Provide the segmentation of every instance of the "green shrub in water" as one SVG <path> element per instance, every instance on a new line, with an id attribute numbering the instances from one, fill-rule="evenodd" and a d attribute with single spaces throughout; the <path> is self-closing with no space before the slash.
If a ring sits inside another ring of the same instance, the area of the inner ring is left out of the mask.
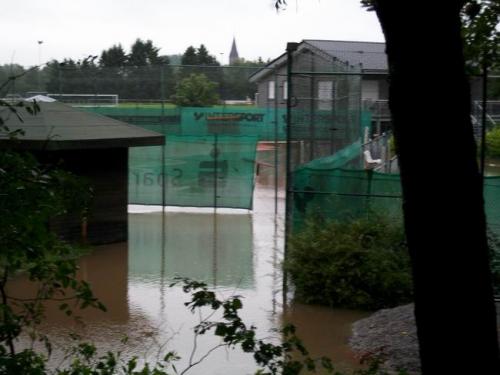
<path id="1" fill-rule="evenodd" d="M 489 157 L 500 157 L 500 127 L 496 127 L 486 133 L 486 152 Z"/>
<path id="2" fill-rule="evenodd" d="M 290 245 L 285 267 L 290 274 L 295 288 L 295 297 L 304 303 L 319 304 L 340 307 L 368 309 L 375 309 L 394 306 L 412 301 L 411 267 L 402 224 L 393 222 L 382 216 L 372 214 L 363 218 L 340 222 L 336 221 L 325 222 L 318 219 L 308 221 L 304 230 L 291 236 Z"/>

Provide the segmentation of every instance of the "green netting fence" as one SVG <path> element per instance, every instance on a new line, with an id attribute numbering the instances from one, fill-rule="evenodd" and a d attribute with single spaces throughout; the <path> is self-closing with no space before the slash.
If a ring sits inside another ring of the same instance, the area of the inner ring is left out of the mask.
<path id="1" fill-rule="evenodd" d="M 254 170 L 257 141 L 280 142 L 286 141 L 286 110 L 282 108 L 234 107 L 188 107 L 162 106 L 157 104 L 148 106 L 115 106 L 85 107 L 85 109 L 151 130 L 166 135 L 166 146 L 131 148 L 129 154 L 129 204 L 137 204 L 205 207 L 222 207 L 251 209 L 254 183 Z M 301 119 L 303 124 L 309 124 L 313 121 L 316 130 L 313 142 L 321 140 L 329 144 L 331 139 L 331 125 L 334 120 L 337 128 L 335 141 L 345 143 L 355 138 L 359 139 L 334 156 L 338 163 L 343 164 L 348 160 L 356 159 L 360 153 L 359 131 L 356 131 L 356 137 L 350 135 L 349 122 L 344 122 L 358 115 L 348 112 L 333 114 L 329 112 L 310 113 L 305 110 L 295 110 L 294 116 Z M 311 142 L 306 125 L 304 131 L 300 131 L 300 126 L 294 130 L 292 142 Z M 363 127 L 370 125 L 370 114 L 366 112 L 362 114 Z"/>
<path id="2" fill-rule="evenodd" d="M 500 176 L 492 176 L 490 177 L 485 177 L 484 187 L 484 191 L 485 209 L 487 220 L 488 226 L 492 232 L 496 234 L 500 239 Z"/>
<path id="3" fill-rule="evenodd" d="M 167 135 L 165 146 L 147 147 L 139 147 L 130 149 L 129 158 L 129 204 L 139 204 L 202 207 L 223 207 L 251 209 L 253 193 L 256 149 L 257 139 L 253 137 L 217 135 L 205 136 L 185 136 Z"/>
<path id="4" fill-rule="evenodd" d="M 317 159 L 295 170 L 293 178 L 293 230 L 300 230 L 307 218 L 316 215 L 327 219 L 344 220 L 358 217 L 372 211 L 382 213 L 392 218 L 402 220 L 402 194 L 399 174 L 378 173 L 371 170 L 353 169 L 339 165 L 349 159 L 339 156 L 335 157 Z M 489 229 L 500 238 L 500 177 L 485 177 L 484 194 L 486 215 Z"/>
<path id="5" fill-rule="evenodd" d="M 129 107 L 120 105 L 115 107 L 84 107 L 84 109 L 167 135 L 196 135 L 203 136 L 217 134 L 250 136 L 255 137 L 260 141 L 286 141 L 286 109 L 270 107 L 177 107 L 170 105 L 162 107 L 159 104 L 155 106 L 147 106 Z M 322 140 L 329 141 L 332 137 L 332 123 L 335 123 L 335 141 L 344 143 L 348 141 L 359 137 L 359 127 L 355 127 L 355 135 L 351 134 L 352 128 L 351 124 L 357 117 L 357 111 L 348 111 L 332 113 L 328 111 L 311 112 L 298 109 L 293 112 L 295 124 L 291 140 L 311 140 L 310 124 L 314 123 L 314 140 Z M 363 126 L 369 126 L 371 121 L 370 112 L 361 112 Z"/>
<path id="6" fill-rule="evenodd" d="M 384 213 L 394 217 L 401 218 L 401 192 L 399 175 L 378 173 L 370 170 L 354 169 L 345 169 L 337 167 L 329 168 L 326 161 L 316 160 L 310 165 L 304 166 L 296 170 L 294 174 L 293 199 L 294 205 L 292 209 L 293 215 L 293 230 L 299 230 L 303 227 L 305 220 L 315 215 L 326 219 L 345 220 L 358 217 L 371 210 Z"/>

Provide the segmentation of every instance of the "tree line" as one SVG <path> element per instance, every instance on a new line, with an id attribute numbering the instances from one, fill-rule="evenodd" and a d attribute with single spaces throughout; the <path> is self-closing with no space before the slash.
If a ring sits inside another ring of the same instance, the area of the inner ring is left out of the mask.
<path id="1" fill-rule="evenodd" d="M 24 95 L 28 93 L 41 92 L 59 94 L 118 94 L 121 99 L 139 99 L 172 100 L 181 81 L 193 74 L 202 74 L 213 86 L 219 98 L 241 100 L 254 97 L 256 86 L 248 81 L 248 76 L 266 63 L 262 60 L 248 61 L 242 58 L 230 67 L 223 67 L 202 43 L 198 48 L 190 45 L 182 55 L 160 55 L 160 49 L 150 40 L 137 39 L 132 45 L 128 54 L 121 44 L 116 44 L 96 55 L 92 55 L 79 60 L 68 58 L 60 60 L 51 60 L 42 67 L 26 68 L 17 64 L 0 65 L 0 80 L 6 80 L 10 76 L 26 73 L 10 87 L 9 93 Z M 180 61 L 180 65 L 171 64 L 171 57 L 176 63 Z"/>

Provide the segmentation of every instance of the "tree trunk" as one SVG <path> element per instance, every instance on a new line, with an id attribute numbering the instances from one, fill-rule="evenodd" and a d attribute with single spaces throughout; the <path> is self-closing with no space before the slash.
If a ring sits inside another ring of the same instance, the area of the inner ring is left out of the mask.
<path id="1" fill-rule="evenodd" d="M 375 9 L 385 34 L 390 76 L 390 105 L 396 144 L 398 152 L 404 201 L 403 208 L 408 245 L 412 261 L 415 297 L 415 311 L 423 374 L 500 374 L 495 308 L 492 291 L 481 180 L 476 159 L 476 149 L 470 117 L 470 95 L 465 70 L 459 13 L 463 2 L 458 0 L 409 2 L 398 0 L 376 0 Z"/>

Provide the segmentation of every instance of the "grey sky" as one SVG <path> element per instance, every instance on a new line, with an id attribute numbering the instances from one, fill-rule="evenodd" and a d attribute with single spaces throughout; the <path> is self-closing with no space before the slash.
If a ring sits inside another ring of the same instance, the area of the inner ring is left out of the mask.
<path id="1" fill-rule="evenodd" d="M 264 59 L 273 58 L 283 53 L 287 42 L 305 39 L 317 39 L 383 41 L 383 36 L 375 14 L 362 9 L 358 0 L 288 0 L 288 10 L 277 13 L 274 9 L 272 0 L 24 0 L 3 3 L 0 24 L 0 33 L 3 37 L 0 52 L 0 64 L 14 62 L 24 65 L 33 65 L 38 63 L 40 51 L 42 62 L 66 57 L 80 59 L 91 54 L 95 55 L 114 44 L 121 43 L 127 51 L 136 38 L 150 39 L 161 49 L 160 54 L 182 54 L 188 46 L 204 43 L 211 53 L 226 64 L 233 36 L 236 37 L 240 57 L 255 59 L 260 56 Z M 37 40 L 43 40 L 40 50 Z"/>

